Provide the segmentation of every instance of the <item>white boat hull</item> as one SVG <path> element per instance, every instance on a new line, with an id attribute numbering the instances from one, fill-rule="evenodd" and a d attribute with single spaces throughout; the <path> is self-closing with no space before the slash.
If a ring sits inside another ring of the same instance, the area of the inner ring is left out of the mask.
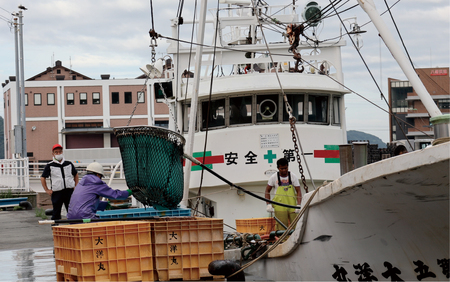
<path id="1" fill-rule="evenodd" d="M 400 279 L 405 281 L 430 280 L 439 281 L 448 280 L 449 238 L 449 147 L 447 143 L 369 165 L 353 171 L 321 188 L 315 196 L 307 213 L 301 218 L 296 230 L 288 240 L 269 254 L 269 258 L 260 260 L 245 271 L 275 281 L 310 281 L 357 280 L 362 279 L 366 281 Z M 312 193 L 308 193 L 303 201 L 304 204 Z"/>

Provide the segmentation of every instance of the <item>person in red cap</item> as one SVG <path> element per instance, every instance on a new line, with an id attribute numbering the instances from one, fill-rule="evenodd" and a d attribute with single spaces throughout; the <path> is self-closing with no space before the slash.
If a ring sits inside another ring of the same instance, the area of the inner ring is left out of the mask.
<path id="1" fill-rule="evenodd" d="M 41 183 L 46 193 L 51 196 L 51 199 L 53 207 L 52 220 L 57 220 L 61 219 L 61 211 L 63 204 L 68 212 L 71 196 L 75 187 L 78 183 L 79 179 L 78 174 L 73 163 L 64 159 L 62 146 L 59 144 L 55 144 L 52 149 L 53 160 L 46 165 L 41 176 Z M 46 180 L 50 176 L 50 189 L 48 188 Z"/>

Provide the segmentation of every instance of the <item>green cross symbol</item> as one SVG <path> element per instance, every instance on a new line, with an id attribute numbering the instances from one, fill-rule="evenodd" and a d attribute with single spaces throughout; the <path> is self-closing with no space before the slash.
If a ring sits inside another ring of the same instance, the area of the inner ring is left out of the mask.
<path id="1" fill-rule="evenodd" d="M 276 159 L 276 154 L 274 154 L 273 155 L 272 150 L 268 150 L 266 155 L 264 155 L 264 159 L 267 159 L 268 161 L 268 163 L 273 163 L 273 159 Z"/>

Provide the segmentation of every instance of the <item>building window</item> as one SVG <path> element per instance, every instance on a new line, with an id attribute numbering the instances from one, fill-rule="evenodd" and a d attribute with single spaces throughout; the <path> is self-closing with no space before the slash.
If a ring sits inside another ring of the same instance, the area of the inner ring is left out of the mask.
<path id="1" fill-rule="evenodd" d="M 76 75 L 73 75 L 72 78 L 72 80 L 76 80 Z"/>
<path id="2" fill-rule="evenodd" d="M 39 105 L 43 104 L 41 102 L 41 94 L 39 93 L 35 93 L 34 96 L 34 105 Z"/>
<path id="3" fill-rule="evenodd" d="M 47 93 L 47 105 L 55 105 L 55 94 L 53 93 Z"/>
<path id="4" fill-rule="evenodd" d="M 125 92 L 124 95 L 124 102 L 127 103 L 132 103 L 132 92 Z"/>
<path id="5" fill-rule="evenodd" d="M 25 101 L 25 106 L 28 106 L 28 94 L 25 94 L 25 100 L 24 103 Z M 8 100 L 8 102 L 9 102 L 9 101 Z"/>
<path id="6" fill-rule="evenodd" d="M 83 122 L 79 123 L 65 123 L 65 128 L 102 128 L 103 126 L 103 122 Z"/>
<path id="7" fill-rule="evenodd" d="M 438 107 L 441 109 L 450 109 L 450 99 L 438 99 L 437 102 Z"/>
<path id="8" fill-rule="evenodd" d="M 145 101 L 145 92 L 143 92 L 139 91 L 138 93 L 137 91 L 137 99 L 138 103 L 144 103 Z"/>
<path id="9" fill-rule="evenodd" d="M 83 105 L 87 104 L 87 93 L 80 93 L 80 104 Z"/>
<path id="10" fill-rule="evenodd" d="M 74 93 L 67 93 L 67 105 L 74 105 Z"/>
<path id="11" fill-rule="evenodd" d="M 163 120 L 159 121 L 155 121 L 155 126 L 166 128 L 168 129 L 169 123 L 169 121 L 167 120 Z"/>
<path id="12" fill-rule="evenodd" d="M 100 93 L 96 92 L 92 93 L 93 104 L 100 104 Z"/>
<path id="13" fill-rule="evenodd" d="M 111 94 L 112 98 L 111 96 L 112 99 L 111 100 L 112 104 L 119 104 L 119 92 L 112 92 Z"/>
<path id="14" fill-rule="evenodd" d="M 61 70 L 59 68 L 57 71 L 57 74 L 61 74 Z"/>

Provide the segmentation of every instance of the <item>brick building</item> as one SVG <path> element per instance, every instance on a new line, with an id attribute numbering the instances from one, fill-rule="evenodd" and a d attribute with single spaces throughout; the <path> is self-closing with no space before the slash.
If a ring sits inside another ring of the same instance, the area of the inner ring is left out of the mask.
<path id="1" fill-rule="evenodd" d="M 390 142 L 408 139 L 414 145 L 415 149 L 419 149 L 428 144 L 434 137 L 433 129 L 430 125 L 429 121 L 430 117 L 424 106 L 409 81 L 402 81 L 392 78 L 388 78 L 389 90 L 389 102 L 394 116 L 390 116 Z M 443 114 L 450 114 L 450 98 L 449 91 L 450 83 L 448 67 L 442 68 L 426 68 L 416 69 L 416 72 L 427 90 Z M 395 116 L 399 118 L 397 122 Z"/>
<path id="2" fill-rule="evenodd" d="M 101 79 L 93 79 L 63 66 L 61 61 L 56 61 L 54 66 L 26 80 L 25 85 L 25 97 L 27 152 L 30 162 L 44 162 L 51 159 L 51 146 L 57 142 L 63 145 L 66 158 L 74 161 L 87 162 L 94 160 L 106 162 L 114 162 L 120 159 L 117 141 L 113 133 L 113 128 L 119 126 L 126 126 L 135 105 L 136 109 L 129 125 L 147 125 L 168 126 L 169 114 L 168 106 L 155 98 L 153 87 L 154 81 L 149 80 L 145 85 L 145 76 L 132 79 L 110 79 L 110 75 L 101 75 Z M 5 158 L 12 158 L 14 153 L 14 127 L 17 123 L 16 78 L 11 76 L 9 81 L 2 82 L 3 90 L 4 106 Z"/>

